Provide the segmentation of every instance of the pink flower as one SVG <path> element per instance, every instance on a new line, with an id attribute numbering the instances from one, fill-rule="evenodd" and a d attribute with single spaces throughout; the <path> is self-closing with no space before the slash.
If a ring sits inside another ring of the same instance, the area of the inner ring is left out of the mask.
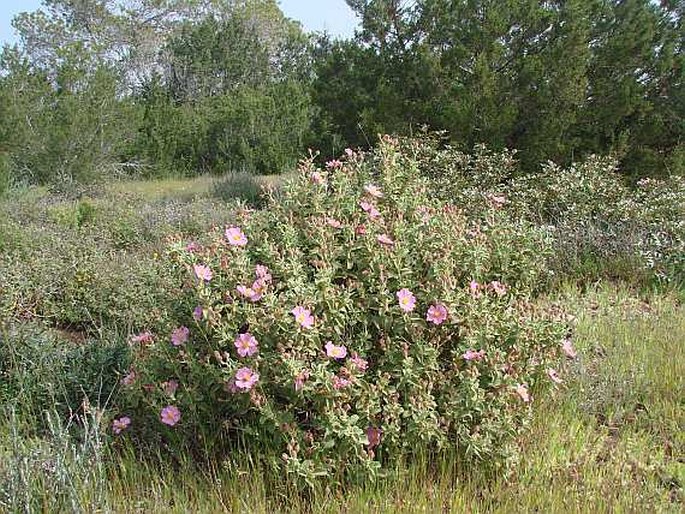
<path id="1" fill-rule="evenodd" d="M 169 426 L 174 426 L 180 421 L 181 415 L 180 411 L 177 407 L 172 405 L 168 405 L 162 409 L 160 414 L 161 422 Z"/>
<path id="2" fill-rule="evenodd" d="M 303 370 L 295 376 L 294 387 L 296 391 L 300 391 L 303 387 L 305 381 L 309 378 L 310 374 L 308 370 Z"/>
<path id="3" fill-rule="evenodd" d="M 154 342 L 153 335 L 148 331 L 143 332 L 131 337 L 131 343 L 136 344 L 150 344 Z"/>
<path id="4" fill-rule="evenodd" d="M 340 168 L 344 165 L 343 164 L 341 161 L 337 160 L 331 160 L 326 163 L 326 167 L 329 169 L 335 169 Z"/>
<path id="5" fill-rule="evenodd" d="M 173 396 L 177 390 L 179 385 L 177 381 L 172 379 L 173 380 L 166 381 L 161 384 L 161 386 L 165 394 L 169 396 Z"/>
<path id="6" fill-rule="evenodd" d="M 322 185 L 326 182 L 325 181 L 324 177 L 321 172 L 315 171 L 310 174 L 310 180 L 314 183 L 318 185 Z"/>
<path id="7" fill-rule="evenodd" d="M 523 402 L 528 403 L 531 401 L 531 398 L 526 384 L 518 384 L 515 389 L 515 391 L 519 396 Z"/>
<path id="8" fill-rule="evenodd" d="M 349 158 L 353 157 L 355 154 L 355 152 L 350 148 L 346 148 L 344 151 L 345 155 Z"/>
<path id="9" fill-rule="evenodd" d="M 255 270 L 256 278 L 264 283 L 270 283 L 272 280 L 272 276 L 268 267 L 257 264 Z"/>
<path id="10" fill-rule="evenodd" d="M 563 381 L 556 370 L 550 368 L 548 369 L 547 370 L 547 374 L 552 381 L 557 384 L 559 384 L 563 383 Z"/>
<path id="11" fill-rule="evenodd" d="M 342 227 L 342 223 L 338 220 L 334 218 L 327 218 L 326 221 L 327 224 L 332 227 L 338 229 Z"/>
<path id="12" fill-rule="evenodd" d="M 234 394 L 240 392 L 240 389 L 236 386 L 235 379 L 230 380 L 224 383 L 224 390 L 227 392 Z"/>
<path id="13" fill-rule="evenodd" d="M 366 433 L 369 449 L 372 449 L 380 445 L 382 436 L 382 429 L 374 427 L 369 426 L 366 431 Z"/>
<path id="14" fill-rule="evenodd" d="M 191 242 L 188 242 L 185 248 L 187 252 L 192 253 L 198 250 L 199 249 L 199 245 L 195 242 L 193 241 L 189 241 Z"/>
<path id="15" fill-rule="evenodd" d="M 383 194 L 381 190 L 376 186 L 372 184 L 369 184 L 364 187 L 365 192 L 369 194 L 371 196 L 378 199 L 383 198 Z"/>
<path id="16" fill-rule="evenodd" d="M 485 356 L 485 351 L 482 349 L 478 351 L 472 350 L 473 349 L 468 349 L 462 356 L 464 360 L 471 361 L 478 361 L 482 360 Z"/>
<path id="17" fill-rule="evenodd" d="M 361 201 L 360 203 L 360 207 L 368 214 L 371 219 L 375 219 L 381 216 L 381 214 L 374 205 L 370 203 L 365 201 Z"/>
<path id="18" fill-rule="evenodd" d="M 565 338 L 562 342 L 562 350 L 566 356 L 570 359 L 574 359 L 577 357 L 577 353 L 574 348 L 572 342 L 570 338 Z"/>
<path id="19" fill-rule="evenodd" d="M 238 369 L 235 376 L 235 383 L 236 387 L 244 391 L 252 389 L 259 379 L 259 374 L 251 369 L 247 367 L 243 367 Z"/>
<path id="20" fill-rule="evenodd" d="M 476 298 L 480 296 L 480 291 L 479 293 L 480 285 L 477 281 L 473 280 L 472 280 L 469 285 L 469 289 L 472 296 Z"/>
<path id="21" fill-rule="evenodd" d="M 357 370 L 357 371 L 362 372 L 366 371 L 368 368 L 368 361 L 359 356 L 357 353 L 353 353 L 349 360 Z"/>
<path id="22" fill-rule="evenodd" d="M 500 194 L 500 195 L 489 193 L 486 197 L 491 206 L 495 208 L 500 208 L 504 206 L 507 202 L 506 196 Z"/>
<path id="23" fill-rule="evenodd" d="M 361 224 L 355 228 L 355 234 L 360 235 L 365 235 L 367 231 L 365 225 Z"/>
<path id="24" fill-rule="evenodd" d="M 427 313 L 426 320 L 435 324 L 435 325 L 439 325 L 443 323 L 447 319 L 448 313 L 447 308 L 442 304 L 436 304 L 429 307 Z"/>
<path id="25" fill-rule="evenodd" d="M 251 287 L 252 290 L 261 298 L 265 292 L 266 288 L 266 281 L 261 278 L 257 278 L 253 283 Z"/>
<path id="26" fill-rule="evenodd" d="M 327 356 L 336 359 L 344 359 L 347 355 L 347 348 L 343 345 L 338 346 L 334 345 L 331 341 L 328 341 L 325 346 Z"/>
<path id="27" fill-rule="evenodd" d="M 193 318 L 197 321 L 201 321 L 203 317 L 203 310 L 202 306 L 198 305 L 193 311 Z"/>
<path id="28" fill-rule="evenodd" d="M 343 377 L 337 376 L 339 375 L 334 375 L 332 379 L 333 384 L 333 388 L 337 390 L 342 389 L 350 385 L 351 384 L 350 380 L 347 379 Z"/>
<path id="29" fill-rule="evenodd" d="M 246 298 L 251 298 L 255 294 L 253 290 L 250 288 L 241 284 L 236 287 L 237 292 L 243 297 Z"/>
<path id="30" fill-rule="evenodd" d="M 241 357 L 245 357 L 254 355 L 258 350 L 258 343 L 255 337 L 248 333 L 239 334 L 234 343 L 238 353 Z"/>
<path id="31" fill-rule="evenodd" d="M 182 326 L 173 330 L 171 334 L 171 341 L 172 345 L 177 347 L 182 345 L 188 341 L 189 337 L 189 330 L 186 326 Z"/>
<path id="32" fill-rule="evenodd" d="M 506 294 L 507 293 L 507 289 L 506 285 L 503 284 L 498 281 L 492 281 L 489 286 L 498 296 L 502 296 Z"/>
<path id="33" fill-rule="evenodd" d="M 390 246 L 394 245 L 394 240 L 390 238 L 387 234 L 381 234 L 377 236 L 377 241 L 382 244 L 388 246 Z"/>
<path id="34" fill-rule="evenodd" d="M 416 303 L 416 299 L 412 292 L 405 287 L 396 293 L 399 303 L 400 308 L 405 312 L 410 312 L 414 310 Z"/>
<path id="35" fill-rule="evenodd" d="M 238 285 L 236 289 L 240 295 L 254 303 L 258 301 L 262 298 L 265 287 L 263 282 L 258 279 L 253 283 L 252 287 L 247 287 L 242 285 Z"/>
<path id="36" fill-rule="evenodd" d="M 308 329 L 312 327 L 314 323 L 314 319 L 312 315 L 310 310 L 305 308 L 301 306 L 296 306 L 291 312 L 295 318 L 296 321 L 304 328 Z"/>
<path id="37" fill-rule="evenodd" d="M 113 420 L 112 425 L 112 430 L 114 434 L 119 434 L 126 429 L 127 429 L 131 422 L 130 418 L 126 416 Z"/>
<path id="38" fill-rule="evenodd" d="M 426 223 L 430 221 L 431 217 L 431 210 L 429 207 L 425 206 L 420 206 L 416 209 L 416 213 L 420 216 L 423 223 Z"/>
<path id="39" fill-rule="evenodd" d="M 236 227 L 231 227 L 226 229 L 225 234 L 226 238 L 231 246 L 237 246 L 242 247 L 246 245 L 248 241 L 247 238 L 240 228 Z"/>
<path id="40" fill-rule="evenodd" d="M 212 270 L 208 266 L 200 264 L 196 264 L 194 267 L 194 271 L 197 278 L 203 281 L 208 282 L 212 279 L 213 275 Z"/>
<path id="41" fill-rule="evenodd" d="M 127 386 L 131 386 L 135 381 L 137 377 L 136 372 L 132 370 L 124 377 L 123 377 L 121 381 L 122 385 Z"/>

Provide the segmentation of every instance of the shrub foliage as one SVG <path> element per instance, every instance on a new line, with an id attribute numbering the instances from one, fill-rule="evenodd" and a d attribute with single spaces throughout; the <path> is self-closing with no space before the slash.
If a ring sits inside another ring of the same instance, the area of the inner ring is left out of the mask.
<path id="1" fill-rule="evenodd" d="M 506 219 L 495 204 L 476 224 L 451 204 L 434 198 L 414 153 L 404 151 L 398 141 L 385 137 L 376 151 L 366 154 L 348 151 L 342 161 L 331 161 L 321 170 L 309 159 L 302 163 L 299 174 L 263 212 L 244 211 L 235 225 L 213 233 L 200 243 L 176 242 L 169 254 L 195 293 L 197 306 L 165 334 L 143 334 L 133 339 L 133 367 L 123 381 L 128 405 L 121 413 L 133 421 L 126 429 L 150 436 L 150 427 L 164 439 L 206 445 L 212 440 L 244 445 L 251 451 L 273 456 L 273 464 L 307 481 L 323 475 L 375 473 L 385 462 L 422 451 L 452 448 L 467 458 L 499 466 L 515 453 L 515 439 L 529 414 L 532 395 L 549 383 L 549 363 L 558 357 L 563 329 L 560 313 L 538 310 L 528 299 L 545 268 L 546 234 Z"/>

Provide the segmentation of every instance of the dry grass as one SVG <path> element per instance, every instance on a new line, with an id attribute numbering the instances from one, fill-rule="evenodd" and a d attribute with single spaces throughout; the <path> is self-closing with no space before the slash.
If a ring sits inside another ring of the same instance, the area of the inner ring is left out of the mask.
<path id="1" fill-rule="evenodd" d="M 111 193 L 131 193 L 150 201 L 171 198 L 184 199 L 211 196 L 214 183 L 221 180 L 221 177 L 204 175 L 192 178 L 175 178 L 155 180 L 129 180 L 107 183 L 107 191 Z M 257 182 L 264 186 L 277 186 L 285 181 L 290 175 L 284 175 L 256 176 Z"/>

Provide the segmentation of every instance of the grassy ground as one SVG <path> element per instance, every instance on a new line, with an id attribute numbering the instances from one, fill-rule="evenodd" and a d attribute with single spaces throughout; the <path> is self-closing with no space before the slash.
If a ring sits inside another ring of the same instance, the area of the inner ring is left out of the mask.
<path id="1" fill-rule="evenodd" d="M 111 193 L 131 193 L 149 200 L 168 198 L 184 199 L 196 197 L 210 196 L 216 183 L 223 179 L 209 175 L 204 175 L 193 178 L 185 178 L 150 180 L 130 180 L 114 182 L 108 185 L 107 190 Z M 269 176 L 254 176 L 256 183 L 262 186 L 275 186 L 287 179 L 288 175 L 271 175 Z"/>
<path id="2" fill-rule="evenodd" d="M 177 197 L 202 196 L 209 194 L 213 183 L 216 179 L 209 175 L 205 175 L 191 179 L 182 178 L 174 179 L 146 180 L 130 180 L 114 182 L 108 185 L 108 191 L 115 193 L 132 193 L 143 196 L 148 199 L 154 199 L 162 197 L 177 196 Z"/>

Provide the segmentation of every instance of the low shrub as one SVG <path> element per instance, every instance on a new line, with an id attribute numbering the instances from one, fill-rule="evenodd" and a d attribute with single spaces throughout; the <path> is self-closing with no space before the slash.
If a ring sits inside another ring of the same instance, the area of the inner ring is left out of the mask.
<path id="1" fill-rule="evenodd" d="M 182 235 L 190 240 L 195 235 L 234 218 L 229 207 L 213 200 L 199 199 L 186 202 L 167 200 L 145 203 L 135 196 L 117 195 L 112 198 L 74 201 L 49 195 L 30 194 L 5 202 L 0 207 L 4 218 L 0 226 L 0 313 L 8 319 L 43 319 L 53 325 L 66 326 L 93 333 L 104 327 L 116 326 L 122 331 L 165 326 L 177 305 L 182 294 L 168 263 L 159 258 L 169 237 Z"/>
<path id="2" fill-rule="evenodd" d="M 166 263 L 145 252 L 128 252 L 103 246 L 95 240 L 83 237 L 79 232 L 63 231 L 52 231 L 49 226 L 43 229 L 33 228 L 20 230 L 26 241 L 12 252 L 0 255 L 0 290 L 0 312 L 8 319 L 42 319 L 55 325 L 93 332 L 107 326 L 118 326 L 122 331 L 158 323 L 169 315 L 180 292 Z"/>
<path id="3" fill-rule="evenodd" d="M 511 222 L 493 206 L 484 220 L 470 220 L 456 207 L 433 198 L 428 181 L 420 175 L 416 154 L 404 151 L 397 141 L 386 137 L 372 154 L 348 152 L 345 158 L 318 170 L 310 160 L 303 162 L 300 175 L 260 212 L 243 211 L 234 225 L 189 248 L 182 242 L 172 245 L 169 254 L 196 295 L 195 308 L 189 308 L 172 332 L 144 333 L 132 340 L 135 355 L 130 372 L 124 378 L 124 403 L 113 428 L 121 435 L 130 432 L 141 438 L 213 449 L 238 445 L 272 459 L 272 465 L 310 483 L 318 476 L 350 477 L 374 475 L 384 462 L 449 447 L 480 465 L 500 467 L 516 454 L 516 438 L 530 413 L 532 396 L 542 392 L 555 375 L 550 364 L 559 357 L 563 330 L 559 312 L 538 310 L 529 299 L 545 269 L 546 235 L 528 224 Z"/>
<path id="4" fill-rule="evenodd" d="M 665 180 L 643 179 L 633 189 L 618 172 L 618 161 L 608 157 L 591 156 L 582 162 L 563 168 L 552 163 L 545 164 L 539 173 L 521 176 L 513 151 L 496 152 L 477 145 L 470 155 L 443 144 L 438 134 L 417 138 L 401 139 L 400 143 L 405 150 L 420 157 L 417 163 L 423 176 L 429 177 L 432 190 L 440 198 L 456 205 L 471 217 L 486 218 L 495 204 L 505 217 L 532 224 L 547 232 L 553 241 L 549 265 L 557 279 L 587 282 L 604 279 L 623 280 L 640 285 L 659 283 L 682 284 L 684 279 L 685 203 L 685 180 L 677 175 Z"/>
<path id="5" fill-rule="evenodd" d="M 0 152 L 0 198 L 10 189 L 11 183 L 10 168 L 9 159 L 8 155 L 4 152 Z"/>
<path id="6" fill-rule="evenodd" d="M 113 398 L 121 372 L 129 366 L 129 349 L 125 339 L 111 335 L 106 338 L 90 339 L 85 334 L 74 332 L 59 332 L 47 328 L 38 323 L 10 324 L 0 329 L 0 412 L 6 413 L 12 411 L 18 420 L 24 420 L 36 434 L 48 429 L 45 417 L 46 412 L 57 414 L 61 420 L 67 420 L 76 414 L 82 413 L 84 401 L 96 406 L 104 407 Z"/>
<path id="7" fill-rule="evenodd" d="M 72 203 L 66 202 L 55 205 L 48 209 L 47 213 L 51 220 L 64 227 L 71 228 L 79 228 L 94 222 L 96 215 L 96 207 L 89 201 L 84 199 Z"/>
<path id="8" fill-rule="evenodd" d="M 639 251 L 648 269 L 661 279 L 681 286 L 685 285 L 685 176 L 673 176 L 665 180 L 643 179 L 638 184 L 636 193 L 640 219 L 647 225 L 639 244 Z"/>
<path id="9" fill-rule="evenodd" d="M 233 202 L 240 200 L 255 208 L 261 207 L 264 202 L 265 194 L 257 179 L 254 175 L 247 173 L 229 173 L 214 181 L 212 187 L 212 191 L 214 196 L 226 202 Z"/>

